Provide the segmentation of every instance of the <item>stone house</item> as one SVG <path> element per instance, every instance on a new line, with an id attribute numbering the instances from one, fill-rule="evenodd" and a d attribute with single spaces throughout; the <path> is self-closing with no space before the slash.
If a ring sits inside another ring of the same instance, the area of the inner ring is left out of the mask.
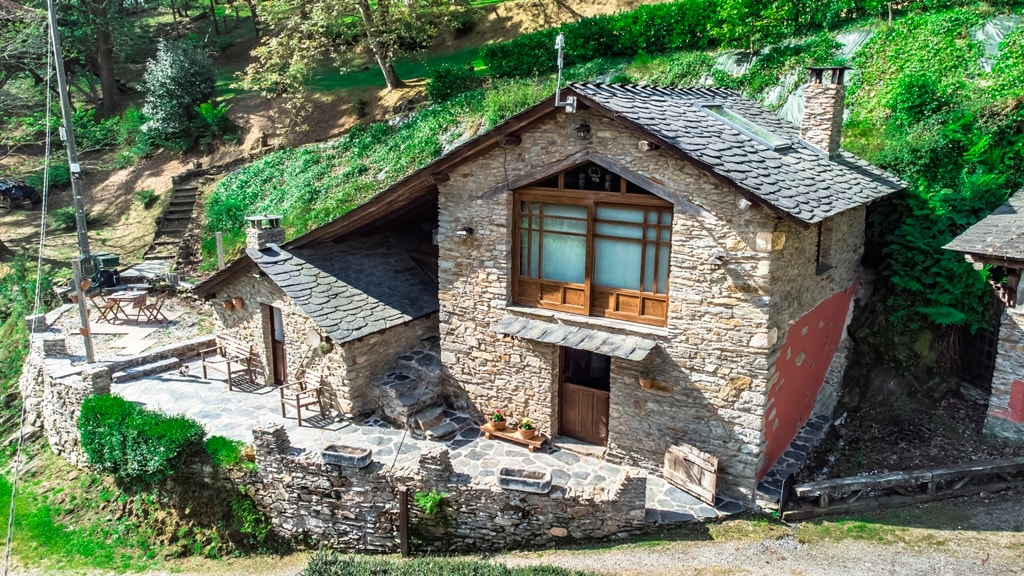
<path id="1" fill-rule="evenodd" d="M 992 374 L 989 406 L 984 426 L 984 433 L 1024 442 L 1024 312 L 1018 304 L 1024 301 L 1024 285 L 1020 281 L 1024 265 L 1024 188 L 1014 194 L 1006 203 L 982 220 L 973 225 L 947 245 L 946 249 L 963 253 L 966 259 L 978 266 L 987 265 L 994 266 L 993 277 L 1002 281 L 993 285 L 1005 307 L 999 326 L 994 369 Z"/>
<path id="2" fill-rule="evenodd" d="M 903 188 L 905 184 L 839 148 L 845 87 L 842 68 L 811 70 L 803 126 L 797 128 L 731 90 L 576 84 L 561 91 L 569 106 L 550 98 L 455 149 L 338 219 L 289 242 L 260 245 L 197 287 L 203 297 L 218 299 L 245 292 L 262 310 L 282 306 L 287 330 L 333 336 L 322 321 L 288 291 L 295 271 L 274 271 L 278 259 L 313 249 L 326 258 L 343 259 L 399 230 L 432 293 L 434 309 L 396 307 L 394 320 L 355 333 L 332 354 L 336 408 L 350 416 L 373 406 L 388 359 L 438 337 L 440 395 L 448 406 L 480 416 L 501 408 L 515 419 L 529 416 L 546 435 L 591 445 L 591 455 L 661 473 L 669 447 L 686 445 L 716 464 L 719 492 L 751 501 L 757 482 L 788 447 L 811 411 L 848 322 L 863 247 L 866 204 Z M 236 319 L 218 309 L 224 330 L 241 330 L 255 342 L 269 342 L 274 318 L 253 308 Z M 361 314 L 347 299 L 320 298 L 307 304 Z M 416 299 L 426 301 L 426 286 L 415 284 Z M 364 291 L 381 278 L 359 282 Z"/>

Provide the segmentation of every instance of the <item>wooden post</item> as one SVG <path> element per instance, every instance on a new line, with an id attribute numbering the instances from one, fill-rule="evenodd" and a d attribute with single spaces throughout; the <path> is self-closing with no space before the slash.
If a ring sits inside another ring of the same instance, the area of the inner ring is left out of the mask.
<path id="1" fill-rule="evenodd" d="M 217 256 L 218 270 L 222 270 L 225 266 L 224 257 L 223 240 L 223 236 L 222 232 L 215 232 L 216 248 Z"/>
<path id="2" fill-rule="evenodd" d="M 409 544 L 409 515 L 408 488 L 404 486 L 398 487 L 399 511 L 399 533 L 401 554 L 404 559 L 410 557 Z"/>
<path id="3" fill-rule="evenodd" d="M 91 333 L 86 300 L 85 296 L 85 292 L 82 287 L 83 283 L 82 265 L 80 260 L 76 259 L 72 261 L 73 273 L 73 290 L 77 296 L 81 327 L 80 332 L 83 336 L 87 362 L 91 364 L 96 362 Z"/>

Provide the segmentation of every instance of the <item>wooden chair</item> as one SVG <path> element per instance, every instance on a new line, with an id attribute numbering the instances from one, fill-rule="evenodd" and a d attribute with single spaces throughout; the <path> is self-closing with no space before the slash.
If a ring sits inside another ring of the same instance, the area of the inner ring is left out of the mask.
<path id="1" fill-rule="evenodd" d="M 297 383 L 283 385 L 279 387 L 281 402 L 282 417 L 286 417 L 286 407 L 293 407 L 297 414 L 298 425 L 302 427 L 302 408 L 317 407 L 321 416 L 325 415 L 326 411 L 324 406 L 322 393 L 323 389 L 323 376 L 319 371 L 313 372 L 307 371 L 305 377 Z"/>
<path id="2" fill-rule="evenodd" d="M 170 320 L 161 311 L 163 306 L 170 296 L 166 293 L 162 293 L 157 296 L 156 301 L 145 305 L 142 309 L 143 314 L 146 316 L 147 321 L 154 321 L 167 322 Z"/>
<path id="3" fill-rule="evenodd" d="M 119 312 L 122 310 L 118 301 L 111 299 L 104 298 L 98 295 L 94 295 L 89 297 L 99 313 L 98 322 L 111 322 L 117 319 Z"/>
<path id="4" fill-rule="evenodd" d="M 125 310 L 126 317 L 133 320 L 137 324 L 144 315 L 144 310 L 147 304 L 147 297 L 145 293 L 134 298 L 131 302 L 131 312 Z M 134 318 L 131 318 L 132 314 L 134 314 Z"/>
<path id="5" fill-rule="evenodd" d="M 229 391 L 233 390 L 232 385 L 232 376 L 241 373 L 247 373 L 251 382 L 253 380 L 253 372 L 252 363 L 255 356 L 252 344 L 227 336 L 219 336 L 217 346 L 200 351 L 204 379 L 208 379 L 208 369 L 216 370 L 227 375 Z"/>

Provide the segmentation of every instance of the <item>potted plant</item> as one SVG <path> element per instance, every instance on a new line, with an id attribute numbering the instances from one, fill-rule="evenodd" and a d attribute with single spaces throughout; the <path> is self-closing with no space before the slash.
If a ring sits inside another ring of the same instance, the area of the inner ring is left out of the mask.
<path id="1" fill-rule="evenodd" d="M 495 409 L 490 418 L 491 426 L 493 430 L 500 431 L 505 429 L 506 425 L 506 419 L 501 409 Z"/>
<path id="2" fill-rule="evenodd" d="M 654 378 L 652 373 L 648 371 L 643 371 L 639 376 L 638 381 L 640 386 L 644 389 L 650 389 L 654 382 Z"/>
<path id="3" fill-rule="evenodd" d="M 520 436 L 524 439 L 529 440 L 534 438 L 536 431 L 530 418 L 523 418 L 519 424 L 519 428 L 518 432 Z"/>

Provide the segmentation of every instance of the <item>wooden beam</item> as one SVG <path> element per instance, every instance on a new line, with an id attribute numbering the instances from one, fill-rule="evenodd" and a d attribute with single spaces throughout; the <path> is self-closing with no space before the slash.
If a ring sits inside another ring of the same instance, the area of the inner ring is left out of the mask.
<path id="1" fill-rule="evenodd" d="M 503 146 L 519 146 L 522 142 L 521 136 L 517 135 L 505 135 L 499 139 L 499 144 Z"/>
<path id="2" fill-rule="evenodd" d="M 450 175 L 447 173 L 437 173 L 429 176 L 428 181 L 432 184 L 436 185 L 450 181 Z"/>
<path id="3" fill-rule="evenodd" d="M 638 143 L 638 149 L 644 152 L 653 151 L 659 149 L 660 147 L 657 143 L 647 140 L 640 140 Z"/>

